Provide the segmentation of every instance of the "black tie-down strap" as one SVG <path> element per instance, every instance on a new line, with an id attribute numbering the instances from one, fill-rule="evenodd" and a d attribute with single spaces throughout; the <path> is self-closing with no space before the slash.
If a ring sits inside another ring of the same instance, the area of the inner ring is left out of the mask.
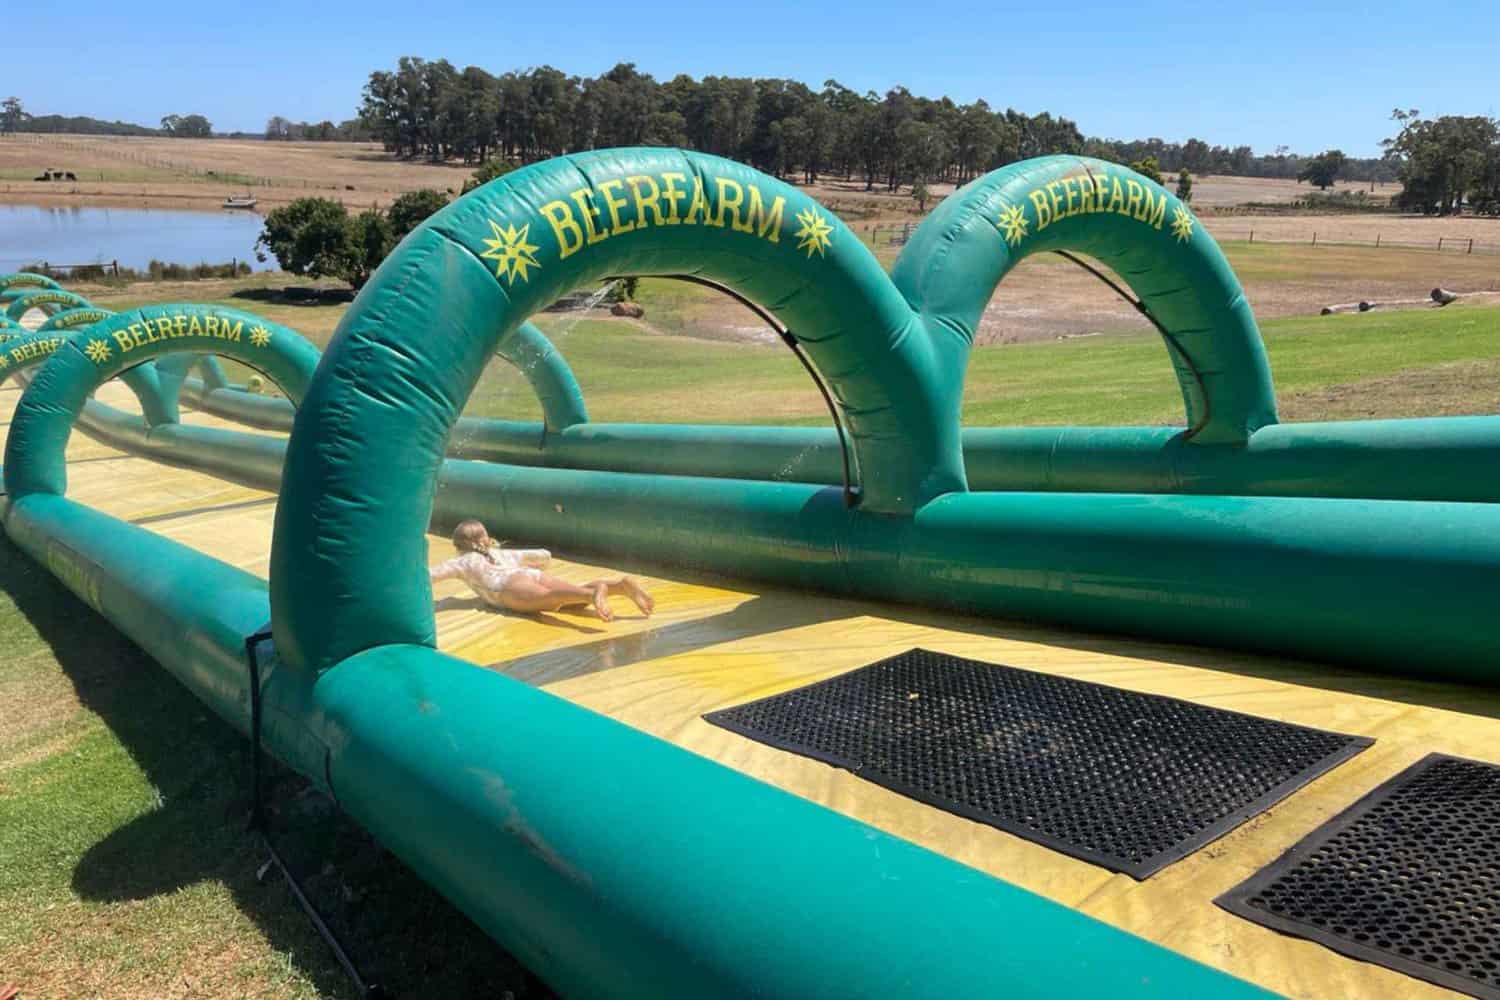
<path id="1" fill-rule="evenodd" d="M 252 802 L 249 829 L 257 834 L 270 858 L 256 873 L 259 881 L 273 865 L 281 874 L 297 902 L 318 934 L 329 948 L 363 1000 L 380 1000 L 386 995 L 380 986 L 366 981 L 341 943 L 311 901 L 298 881 L 288 868 L 271 840 L 268 819 L 263 796 L 261 726 L 262 716 L 260 675 L 257 646 L 273 636 L 269 630 L 247 636 L 245 645 L 250 678 L 252 759 Z"/>

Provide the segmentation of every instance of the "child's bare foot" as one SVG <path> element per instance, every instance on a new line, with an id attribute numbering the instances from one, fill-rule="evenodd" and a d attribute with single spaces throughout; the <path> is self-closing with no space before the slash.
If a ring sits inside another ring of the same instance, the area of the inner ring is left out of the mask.
<path id="1" fill-rule="evenodd" d="M 648 617 L 654 612 L 654 600 L 644 589 L 634 577 L 626 576 L 622 578 L 622 586 L 626 594 L 642 613 Z"/>
<path id="2" fill-rule="evenodd" d="M 608 622 L 613 620 L 614 615 L 608 604 L 609 590 L 607 583 L 599 582 L 593 585 L 593 606 L 596 612 L 602 620 Z"/>

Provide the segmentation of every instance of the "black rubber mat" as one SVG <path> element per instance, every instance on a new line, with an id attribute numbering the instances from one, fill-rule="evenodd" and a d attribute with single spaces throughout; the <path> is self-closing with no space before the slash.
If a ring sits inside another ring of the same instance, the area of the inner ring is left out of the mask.
<path id="1" fill-rule="evenodd" d="M 761 742 L 830 763 L 910 797 L 1141 880 L 1206 844 L 1368 746 L 1371 740 L 1297 726 L 1172 699 L 916 649 L 825 681 L 704 716 L 706 720 Z"/>
<path id="2" fill-rule="evenodd" d="M 1339 952 L 1475 996 L 1500 1000 L 1500 766 L 1433 753 L 1382 785 L 1304 839 L 1275 862 L 1215 901 L 1230 912 L 1287 934 L 1319 942 Z"/>

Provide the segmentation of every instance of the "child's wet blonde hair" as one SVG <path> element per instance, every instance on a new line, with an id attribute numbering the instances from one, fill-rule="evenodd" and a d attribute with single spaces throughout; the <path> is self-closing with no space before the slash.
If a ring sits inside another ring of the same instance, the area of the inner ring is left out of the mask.
<path id="1" fill-rule="evenodd" d="M 455 527 L 452 537 L 452 541 L 455 547 L 460 553 L 479 552 L 494 561 L 487 547 L 481 545 L 481 539 L 488 535 L 485 527 L 479 520 L 469 519 L 461 522 Z"/>

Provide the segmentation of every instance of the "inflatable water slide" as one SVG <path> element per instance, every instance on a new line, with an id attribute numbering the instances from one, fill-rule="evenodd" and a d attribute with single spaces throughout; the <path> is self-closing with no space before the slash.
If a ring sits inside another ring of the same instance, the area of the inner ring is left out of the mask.
<path id="1" fill-rule="evenodd" d="M 406 238 L 360 293 L 322 354 L 295 331 L 236 310 L 182 303 L 110 313 L 34 274 L 0 277 L 0 406 L 9 415 L 3 467 L 5 533 L 228 722 L 307 779 L 551 986 L 567 996 L 1500 996 L 1500 416 L 1282 425 L 1252 308 L 1220 250 L 1185 203 L 1125 167 L 1079 157 L 1047 157 L 1001 168 L 951 195 L 921 224 L 888 274 L 854 233 L 802 191 L 737 163 L 679 150 L 629 148 L 569 156 L 519 169 L 457 200 Z M 563 352 L 527 320 L 568 291 L 627 276 L 672 276 L 714 285 L 762 313 L 831 404 L 827 428 L 597 423 Z M 1159 332 L 1185 404 L 1176 427 L 962 428 L 959 404 L 977 322 L 1012 266 L 1043 251 L 1065 254 L 1129 296 Z M 517 543 L 551 548 L 557 573 L 581 581 L 607 568 L 641 574 L 657 599 L 654 617 L 499 614 L 424 571 L 452 551 L 443 534 L 470 516 Z M 485 365 L 496 354 L 519 368 L 542 405 L 537 423 L 459 417 Z M 250 393 L 218 359 L 253 368 L 279 392 Z"/>

